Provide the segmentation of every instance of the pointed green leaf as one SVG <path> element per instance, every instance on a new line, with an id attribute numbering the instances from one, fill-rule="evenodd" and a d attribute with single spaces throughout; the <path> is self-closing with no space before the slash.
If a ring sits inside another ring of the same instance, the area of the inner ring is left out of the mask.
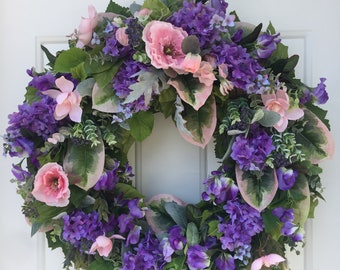
<path id="1" fill-rule="evenodd" d="M 308 217 L 310 209 L 310 192 L 308 183 L 307 179 L 303 174 L 299 174 L 296 180 L 296 182 L 294 186 L 289 190 L 289 193 L 291 197 L 294 202 L 293 206 L 294 212 L 294 223 L 303 226 L 305 223 Z"/>
<path id="2" fill-rule="evenodd" d="M 161 91 L 159 98 L 160 106 L 161 106 L 161 110 L 165 117 L 166 118 L 175 113 L 176 108 L 175 106 L 176 96 L 177 96 L 175 91 L 173 88 L 169 88 Z"/>
<path id="3" fill-rule="evenodd" d="M 96 82 L 93 87 L 92 96 L 93 103 L 92 108 L 99 111 L 109 113 L 116 113 L 120 110 L 118 108 L 119 106 L 119 102 L 117 96 L 115 95 L 111 85 L 108 85 L 102 89 Z"/>
<path id="4" fill-rule="evenodd" d="M 95 79 L 98 85 L 102 88 L 106 87 L 107 85 L 111 85 L 112 80 L 118 71 L 122 62 L 123 61 L 121 61 L 114 63 L 110 63 L 108 67 L 110 68 L 107 68 L 103 71 L 99 73 L 94 74 L 93 76 Z M 106 67 L 108 65 L 106 64 L 102 66 Z"/>
<path id="5" fill-rule="evenodd" d="M 53 67 L 55 63 L 56 57 L 51 53 L 50 52 L 45 46 L 41 45 L 41 48 L 43 52 L 44 52 L 46 56 L 49 61 L 50 62 L 46 65 L 48 65 L 53 68 Z"/>
<path id="6" fill-rule="evenodd" d="M 257 179 L 254 177 L 247 176 L 240 168 L 238 165 L 235 168 L 235 170 L 237 183 L 241 194 L 244 200 L 251 206 L 256 209 L 260 212 L 266 208 L 270 204 L 274 197 L 278 188 L 278 182 L 277 177 L 275 171 L 270 169 L 267 171 L 263 172 L 261 179 Z"/>
<path id="7" fill-rule="evenodd" d="M 263 117 L 259 120 L 258 121 L 262 126 L 267 127 L 271 127 L 275 125 L 281 118 L 281 116 L 276 112 L 269 110 L 267 110 L 263 109 Z"/>
<path id="8" fill-rule="evenodd" d="M 55 63 L 54 67 L 54 71 L 56 72 L 67 73 L 71 73 L 72 69 L 76 67 L 87 60 L 87 55 L 85 51 L 81 49 L 77 48 L 71 48 L 66 51 L 62 51 L 58 56 Z"/>
<path id="9" fill-rule="evenodd" d="M 165 202 L 164 205 L 164 207 L 166 211 L 169 215 L 175 222 L 175 223 L 183 228 L 186 228 L 187 224 L 186 214 L 186 210 L 184 206 L 180 205 L 175 202 Z"/>
<path id="10" fill-rule="evenodd" d="M 170 15 L 170 11 L 168 7 L 160 0 L 145 0 L 143 4 L 142 8 L 146 8 L 152 10 L 150 17 L 155 20 L 160 20 L 160 19 L 168 17 Z"/>
<path id="11" fill-rule="evenodd" d="M 131 15 L 130 11 L 129 13 L 129 8 L 120 6 L 120 5 L 111 0 L 106 9 L 107 14 L 108 12 L 113 13 L 125 16 L 126 17 L 130 17 Z"/>
<path id="12" fill-rule="evenodd" d="M 128 122 L 130 129 L 131 134 L 134 138 L 134 139 L 138 141 L 142 141 L 151 134 L 154 124 L 154 116 L 152 112 L 150 111 L 141 111 L 139 112 L 134 114 L 128 121 Z"/>
<path id="13" fill-rule="evenodd" d="M 70 182 L 75 184 L 84 190 L 88 190 L 96 184 L 103 172 L 105 156 L 104 143 L 101 141 L 97 146 L 93 147 L 87 144 L 69 144 L 68 150 L 65 157 L 63 165 L 64 170 L 68 175 Z"/>
<path id="14" fill-rule="evenodd" d="M 183 101 L 192 106 L 195 110 L 199 110 L 205 103 L 208 98 L 211 94 L 212 90 L 212 86 L 207 86 L 199 82 L 199 80 L 194 78 L 190 76 L 184 76 L 180 77 L 177 77 L 169 80 L 168 83 L 176 89 L 177 93 Z"/>
<path id="15" fill-rule="evenodd" d="M 78 79 L 80 81 L 82 81 L 86 79 L 87 75 L 85 69 L 85 64 L 86 63 L 82 62 L 81 63 L 77 65 L 77 66 L 70 69 L 71 73 L 73 78 Z"/>
<path id="16" fill-rule="evenodd" d="M 115 266 L 114 262 L 107 260 L 94 260 L 89 266 L 87 270 L 109 270 L 116 269 Z"/>
<path id="17" fill-rule="evenodd" d="M 199 234 L 197 226 L 193 222 L 189 222 L 187 226 L 186 235 L 187 243 L 189 247 L 199 243 Z"/>
<path id="18" fill-rule="evenodd" d="M 80 82 L 77 86 L 76 89 L 79 94 L 83 97 L 88 96 L 92 96 L 92 91 L 95 83 L 95 79 L 93 78 L 89 78 L 85 80 Z"/>
<path id="19" fill-rule="evenodd" d="M 115 192 L 116 190 L 118 194 L 119 193 L 123 194 L 123 198 L 125 199 L 142 198 L 144 197 L 136 188 L 128 184 L 122 183 L 117 183 L 115 187 Z"/>
<path id="20" fill-rule="evenodd" d="M 179 130 L 182 137 L 189 142 L 195 145 L 199 146 L 203 148 L 209 143 L 215 130 L 217 120 L 216 117 L 216 105 L 214 97 L 210 96 L 204 105 L 197 111 L 191 107 L 187 107 L 183 113 L 185 122 L 184 127 L 190 132 L 191 136 L 187 134 L 180 130 Z"/>

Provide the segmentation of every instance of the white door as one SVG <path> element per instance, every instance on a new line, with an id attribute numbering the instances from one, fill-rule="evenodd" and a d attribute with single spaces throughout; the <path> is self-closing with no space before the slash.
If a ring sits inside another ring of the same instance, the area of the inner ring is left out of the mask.
<path id="1" fill-rule="evenodd" d="M 301 57 L 298 74 L 308 85 L 316 85 L 320 77 L 326 77 L 330 100 L 325 108 L 329 110 L 329 117 L 333 128 L 332 131 L 337 144 L 340 137 L 340 106 L 340 94 L 338 88 L 340 84 L 339 68 L 340 58 L 339 50 L 340 38 L 340 0 L 288 0 L 284 1 L 272 0 L 230 0 L 230 10 L 235 9 L 242 20 L 256 24 L 262 22 L 267 25 L 271 21 L 278 31 L 282 33 L 285 43 L 289 45 L 292 53 L 299 53 Z M 87 16 L 87 5 L 92 4 L 100 11 L 105 10 L 108 1 L 102 0 L 85 1 L 81 0 L 33 0 L 29 1 L 9 0 L 0 0 L 0 52 L 1 112 L 0 133 L 4 133 L 7 123 L 7 115 L 16 110 L 16 106 L 22 101 L 24 90 L 29 79 L 25 74 L 25 70 L 33 66 L 41 64 L 41 54 L 38 43 L 46 43 L 57 48 L 65 35 L 71 34 L 78 25 L 81 16 Z M 210 146 L 204 151 L 185 143 L 169 121 L 164 121 L 161 117 L 157 119 L 154 134 L 143 143 L 136 146 L 135 152 L 131 154 L 136 164 L 137 186 L 145 194 L 149 196 L 159 193 L 172 193 L 190 202 L 198 201 L 202 190 L 201 183 L 196 179 L 203 179 L 214 167 L 213 151 Z M 61 270 L 63 258 L 58 251 L 51 251 L 44 247 L 43 234 L 30 238 L 30 228 L 26 225 L 23 217 L 20 213 L 21 199 L 15 193 L 15 185 L 9 182 L 12 159 L 2 158 L 0 163 L 2 175 L 2 186 L 0 190 L 0 242 L 2 247 L 0 254 L 0 270 L 20 269 L 33 270 Z M 321 202 L 316 212 L 316 219 L 307 225 L 307 245 L 301 257 L 291 256 L 291 269 L 296 270 L 313 270 L 338 269 L 340 252 L 340 203 L 338 195 L 340 191 L 340 182 L 337 178 L 336 166 L 340 161 L 340 157 L 336 154 L 333 160 L 324 164 L 323 182 L 325 187 L 326 202 Z M 166 136 L 169 143 L 165 146 L 158 142 Z M 120 4 L 127 5 L 130 0 L 119 0 Z"/>

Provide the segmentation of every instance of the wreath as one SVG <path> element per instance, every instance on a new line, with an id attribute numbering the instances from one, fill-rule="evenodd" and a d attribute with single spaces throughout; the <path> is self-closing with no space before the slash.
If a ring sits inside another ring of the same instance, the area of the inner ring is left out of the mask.
<path id="1" fill-rule="evenodd" d="M 58 52 L 54 55 L 42 46 L 49 62 L 42 73 L 32 68 L 26 72 L 31 78 L 26 90 L 24 102 L 18 106 L 18 112 L 9 115 L 9 124 L 5 136 L 4 150 L 10 157 L 19 157 L 20 162 L 13 164 L 12 170 L 23 202 L 22 211 L 31 228 L 33 235 L 39 231 L 44 231 L 50 248 L 61 248 L 65 256 L 64 266 L 91 270 L 120 269 L 124 270 L 143 269 L 253 269 L 287 269 L 286 249 L 298 250 L 298 245 L 304 242 L 304 224 L 307 218 L 311 218 L 322 192 L 320 161 L 333 155 L 334 146 L 326 113 L 319 105 L 328 101 L 324 77 L 316 87 L 309 87 L 295 76 L 294 69 L 298 62 L 298 55 L 289 56 L 288 51 L 271 23 L 264 30 L 262 24 L 254 25 L 240 21 L 236 13 L 228 11 L 228 4 L 223 0 L 198 1 L 147 0 L 141 5 L 134 3 L 128 9 L 110 1 L 105 13 L 98 13 L 92 5 L 88 7 L 89 17 L 81 19 L 79 29 L 69 38 L 69 48 Z M 167 118 L 171 117 L 180 134 L 187 142 L 203 148 L 212 141 L 219 167 L 203 180 L 205 188 L 201 201 L 195 204 L 188 204 L 172 195 L 157 195 L 145 204 L 143 196 L 133 185 L 133 170 L 128 161 L 128 151 L 133 144 L 144 140 L 152 132 L 155 113 L 161 113 Z"/>

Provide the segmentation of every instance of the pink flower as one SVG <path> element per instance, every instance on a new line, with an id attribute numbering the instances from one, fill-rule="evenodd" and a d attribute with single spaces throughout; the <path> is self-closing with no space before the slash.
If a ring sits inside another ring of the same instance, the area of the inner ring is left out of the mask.
<path id="1" fill-rule="evenodd" d="M 296 120 L 302 117 L 304 114 L 303 110 L 299 108 L 290 108 L 289 97 L 286 92 L 286 90 L 281 90 L 281 89 L 276 91 L 276 93 L 272 94 L 263 94 L 261 95 L 262 101 L 266 109 L 269 110 L 273 111 L 277 113 L 281 116 L 280 120 L 273 126 L 275 127 L 277 131 L 282 132 L 286 129 L 288 124 L 288 120 Z"/>
<path id="2" fill-rule="evenodd" d="M 182 28 L 176 27 L 169 23 L 161 21 L 151 21 L 146 25 L 144 29 L 142 38 L 145 43 L 145 48 L 147 54 L 151 60 L 151 64 L 155 67 L 161 69 L 167 69 L 172 68 L 181 70 L 182 63 L 185 57 L 185 55 L 181 49 L 181 45 L 184 38 L 188 36 L 188 35 Z"/>
<path id="3" fill-rule="evenodd" d="M 208 62 L 204 61 L 202 61 L 200 65 L 200 67 L 193 75 L 193 77 L 198 78 L 200 82 L 206 86 L 212 87 L 213 83 L 216 79 L 216 78 L 213 72 L 213 67 Z"/>
<path id="4" fill-rule="evenodd" d="M 100 254 L 98 255 L 107 257 L 110 253 L 112 249 L 113 245 L 111 238 L 123 240 L 125 239 L 123 236 L 115 234 L 116 235 L 114 235 L 110 237 L 102 236 L 98 236 L 95 241 L 92 245 L 89 252 L 90 254 L 94 254 L 96 250 Z"/>
<path id="5" fill-rule="evenodd" d="M 67 176 L 63 169 L 59 164 L 55 163 L 47 163 L 39 169 L 35 177 L 34 188 L 32 194 L 37 200 L 45 203 L 50 206 L 54 206 L 61 207 L 67 206 L 69 202 L 70 193 L 69 186 L 69 181 Z"/>
<path id="6" fill-rule="evenodd" d="M 187 53 L 184 59 L 182 64 L 182 68 L 184 72 L 189 72 L 194 73 L 198 71 L 200 67 L 201 63 L 201 56 L 198 54 Z"/>
<path id="7" fill-rule="evenodd" d="M 115 36 L 117 40 L 121 45 L 126 46 L 128 45 L 128 36 L 125 32 L 125 30 L 128 28 L 126 27 L 121 27 L 116 30 L 116 32 Z"/>
<path id="8" fill-rule="evenodd" d="M 82 17 L 79 28 L 78 33 L 78 40 L 76 46 L 76 47 L 81 48 L 85 47 L 84 46 L 89 44 L 92 39 L 93 31 L 96 26 L 97 26 L 98 20 L 98 15 L 96 10 L 91 4 L 88 8 L 89 18 L 86 18 Z"/>
<path id="9" fill-rule="evenodd" d="M 251 270 L 258 270 L 262 269 L 263 266 L 268 267 L 275 265 L 276 266 L 280 263 L 286 260 L 278 254 L 270 254 L 261 257 L 253 261 L 252 265 L 251 266 Z"/>
<path id="10" fill-rule="evenodd" d="M 134 17 L 138 18 L 139 21 L 144 22 L 148 19 L 152 12 L 152 10 L 146 8 L 142 8 L 140 11 L 136 11 L 134 14 Z"/>
<path id="11" fill-rule="evenodd" d="M 47 95 L 53 98 L 58 102 L 55 109 L 54 116 L 56 120 L 60 120 L 64 118 L 68 115 L 72 121 L 77 122 L 81 122 L 82 109 L 80 108 L 81 98 L 80 94 L 75 90 L 73 91 L 74 86 L 73 82 L 66 79 L 63 76 L 55 80 L 56 85 L 60 90 L 51 89 L 43 92 L 43 94 Z"/>
<path id="12" fill-rule="evenodd" d="M 226 64 L 222 64 L 218 66 L 219 73 L 220 79 L 219 77 L 220 83 L 220 87 L 219 89 L 222 95 L 227 95 L 234 87 L 235 86 L 231 82 L 227 80 L 228 72 L 228 67 Z"/>

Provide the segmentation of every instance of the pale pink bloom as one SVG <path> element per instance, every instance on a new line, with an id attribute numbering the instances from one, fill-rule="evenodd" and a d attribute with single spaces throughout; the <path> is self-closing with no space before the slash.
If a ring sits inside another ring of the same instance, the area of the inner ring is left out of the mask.
<path id="1" fill-rule="evenodd" d="M 88 8 L 89 18 L 86 18 L 82 17 L 79 27 L 77 35 L 78 39 L 76 46 L 76 47 L 81 48 L 85 47 L 84 46 L 89 44 L 92 39 L 93 33 L 94 28 L 97 26 L 98 20 L 98 15 L 96 10 L 93 5 L 89 5 Z"/>
<path id="2" fill-rule="evenodd" d="M 259 270 L 264 266 L 269 268 L 269 267 L 274 265 L 276 266 L 280 263 L 286 260 L 281 256 L 277 254 L 270 254 L 261 257 L 253 261 L 252 265 L 251 266 L 251 270 Z"/>
<path id="3" fill-rule="evenodd" d="M 225 79 L 227 78 L 229 72 L 228 71 L 228 67 L 227 65 L 223 63 L 224 64 L 220 64 L 218 67 L 219 75 L 220 76 Z"/>
<path id="4" fill-rule="evenodd" d="M 126 27 L 121 27 L 116 30 L 116 32 L 115 36 L 117 40 L 121 45 L 126 46 L 128 45 L 128 40 L 129 42 L 128 36 L 125 32 L 125 30 L 128 28 Z"/>
<path id="5" fill-rule="evenodd" d="M 142 38 L 145 43 L 145 49 L 147 54 L 151 60 L 151 64 L 155 67 L 161 69 L 167 69 L 171 68 L 181 70 L 183 59 L 184 61 L 185 55 L 181 48 L 182 40 L 188 36 L 188 35 L 182 28 L 176 27 L 170 23 L 161 21 L 152 21 L 146 24 L 144 29 Z"/>
<path id="6" fill-rule="evenodd" d="M 299 108 L 290 108 L 289 97 L 286 92 L 287 91 L 281 89 L 276 91 L 276 93 L 270 94 L 263 94 L 261 95 L 262 101 L 266 109 L 269 110 L 273 111 L 279 114 L 281 118 L 280 119 L 274 126 L 274 127 L 277 131 L 282 132 L 286 129 L 288 124 L 288 120 L 296 120 L 302 117 L 304 114 L 303 110 Z"/>
<path id="7" fill-rule="evenodd" d="M 89 251 L 90 254 L 94 254 L 96 250 L 98 252 L 100 256 L 108 257 L 112 249 L 113 245 L 112 238 L 117 239 L 123 240 L 125 239 L 123 236 L 116 234 L 110 237 L 102 236 L 98 236 L 95 241 L 92 245 Z"/>
<path id="8" fill-rule="evenodd" d="M 228 71 L 228 67 L 226 64 L 222 64 L 218 66 L 219 73 L 220 79 L 220 87 L 219 89 L 222 95 L 225 95 L 229 93 L 234 87 L 234 85 L 228 79 L 227 81 Z"/>
<path id="9" fill-rule="evenodd" d="M 52 134 L 52 137 L 48 138 L 48 142 L 52 143 L 53 144 L 57 144 L 59 142 L 64 142 L 65 138 L 65 136 L 63 134 L 59 133 L 56 133 Z"/>
<path id="10" fill-rule="evenodd" d="M 73 92 L 74 86 L 73 82 L 68 80 L 63 76 L 55 80 L 56 85 L 60 90 L 51 89 L 43 92 L 43 94 L 47 95 L 55 99 L 57 103 L 54 114 L 55 120 L 60 120 L 64 118 L 68 115 L 72 121 L 77 122 L 81 121 L 82 110 L 80 106 L 81 100 L 82 99 L 79 93 L 75 89 Z"/>
<path id="11" fill-rule="evenodd" d="M 183 71 L 186 72 L 194 73 L 198 71 L 200 67 L 202 58 L 200 58 L 202 57 L 198 54 L 187 53 L 183 61 L 182 66 Z"/>
<path id="12" fill-rule="evenodd" d="M 32 194 L 37 200 L 45 203 L 50 206 L 63 207 L 68 205 L 69 201 L 70 194 L 69 185 L 69 181 L 67 175 L 59 164 L 55 163 L 47 163 L 39 169 L 35 177 L 34 184 L 34 188 Z"/>
<path id="13" fill-rule="evenodd" d="M 213 68 L 208 62 L 204 61 L 202 61 L 200 65 L 200 67 L 193 75 L 193 77 L 198 78 L 200 82 L 201 83 L 207 86 L 212 87 L 213 84 L 216 79 L 216 78 L 213 72 Z"/>

